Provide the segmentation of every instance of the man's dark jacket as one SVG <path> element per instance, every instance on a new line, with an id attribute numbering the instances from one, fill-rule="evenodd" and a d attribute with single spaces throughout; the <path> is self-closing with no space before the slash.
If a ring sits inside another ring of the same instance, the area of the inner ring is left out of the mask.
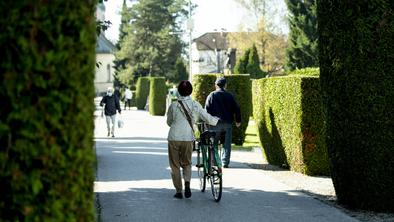
<path id="1" fill-rule="evenodd" d="M 211 92 L 208 96 L 206 100 L 205 107 L 208 113 L 214 116 L 219 117 L 221 121 L 228 123 L 232 123 L 235 115 L 235 118 L 236 122 L 241 122 L 241 119 L 240 110 L 239 106 L 235 100 L 234 96 L 230 93 L 226 91 L 222 88 L 220 88 L 215 91 Z"/>
<path id="2" fill-rule="evenodd" d="M 102 99 L 100 103 L 100 106 L 103 106 L 105 103 L 105 107 L 104 109 L 105 113 L 103 113 L 107 116 L 111 116 L 116 114 L 116 110 L 118 110 L 120 114 L 121 113 L 120 104 L 119 105 L 119 100 L 116 95 L 112 95 L 112 96 L 105 95 Z"/>

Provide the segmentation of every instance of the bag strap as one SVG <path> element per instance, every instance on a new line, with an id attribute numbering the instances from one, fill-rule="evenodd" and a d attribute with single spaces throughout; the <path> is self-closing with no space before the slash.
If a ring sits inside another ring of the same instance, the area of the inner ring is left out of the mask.
<path id="1" fill-rule="evenodd" d="M 193 132 L 194 135 L 194 129 L 192 124 L 191 117 L 190 118 L 189 114 L 186 109 L 183 103 L 181 102 L 183 101 L 178 100 L 178 101 L 180 104 L 186 116 L 186 118 Z"/>

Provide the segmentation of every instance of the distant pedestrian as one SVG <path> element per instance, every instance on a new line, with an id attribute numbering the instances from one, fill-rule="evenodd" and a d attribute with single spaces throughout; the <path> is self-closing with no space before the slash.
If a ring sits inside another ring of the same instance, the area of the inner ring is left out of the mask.
<path id="1" fill-rule="evenodd" d="M 115 86 L 114 95 L 117 97 L 118 101 L 121 99 L 121 95 L 120 91 L 119 86 Z"/>
<path id="2" fill-rule="evenodd" d="M 115 138 L 115 128 L 116 112 L 118 109 L 118 113 L 121 114 L 120 103 L 119 105 L 119 100 L 115 94 L 114 96 L 114 91 L 112 87 L 108 87 L 106 95 L 103 97 L 100 103 L 100 106 L 104 106 L 104 112 L 106 119 L 108 135 L 107 133 L 108 138 L 111 134 L 113 138 L 114 136 Z"/>
<path id="3" fill-rule="evenodd" d="M 168 135 L 168 146 L 169 162 L 171 170 L 172 181 L 176 190 L 174 197 L 179 199 L 183 198 L 182 191 L 182 180 L 180 168 L 183 168 L 183 176 L 185 188 L 185 197 L 187 198 L 191 197 L 190 183 L 191 177 L 191 160 L 194 140 L 195 140 L 193 127 L 197 119 L 200 118 L 210 125 L 216 125 L 219 119 L 208 114 L 199 103 L 193 100 L 190 96 L 192 92 L 192 84 L 188 81 L 181 81 L 178 86 L 178 90 L 179 96 L 178 100 L 170 105 L 167 112 L 167 123 L 170 128 Z"/>
<path id="4" fill-rule="evenodd" d="M 241 122 L 241 118 L 240 109 L 233 95 L 225 90 L 226 82 L 226 78 L 220 77 L 215 82 L 215 88 L 217 89 L 209 94 L 206 100 L 205 107 L 208 113 L 212 115 L 220 118 L 220 120 L 216 126 L 209 127 L 211 129 L 217 131 L 225 131 L 225 138 L 222 156 L 222 162 L 224 168 L 228 168 L 230 161 L 231 152 L 232 132 L 232 123 L 235 117 L 236 126 L 240 128 Z"/>
<path id="5" fill-rule="evenodd" d="M 128 105 L 130 111 L 131 105 L 132 95 L 132 91 L 127 87 L 126 86 L 125 95 L 125 101 L 124 110 L 126 110 L 126 106 Z"/>

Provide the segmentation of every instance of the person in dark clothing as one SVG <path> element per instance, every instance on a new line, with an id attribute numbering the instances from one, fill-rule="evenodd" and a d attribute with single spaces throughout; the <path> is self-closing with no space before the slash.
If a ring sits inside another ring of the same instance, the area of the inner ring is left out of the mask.
<path id="1" fill-rule="evenodd" d="M 240 108 L 233 95 L 225 90 L 226 82 L 226 78 L 220 77 L 215 82 L 215 88 L 217 89 L 209 94 L 206 100 L 205 107 L 208 113 L 212 115 L 221 118 L 216 126 L 210 127 L 211 130 L 226 132 L 225 137 L 222 158 L 223 167 L 228 168 L 230 161 L 231 152 L 232 132 L 232 123 L 235 117 L 236 126 L 240 127 L 241 123 L 241 119 Z"/>
<path id="2" fill-rule="evenodd" d="M 108 87 L 107 92 L 107 93 L 102 99 L 100 103 L 100 106 L 104 106 L 104 113 L 106 117 L 107 128 L 108 132 L 107 136 L 109 137 L 111 134 L 113 138 L 114 136 L 116 114 L 116 110 L 118 110 L 118 113 L 121 114 L 120 103 L 119 105 L 119 100 L 115 94 L 114 96 L 114 91 L 112 87 Z M 110 125 L 112 121 L 112 128 Z"/>
<path id="3" fill-rule="evenodd" d="M 118 100 L 119 102 L 121 98 L 121 94 L 120 91 L 119 86 L 116 86 L 114 92 L 114 94 Z"/>

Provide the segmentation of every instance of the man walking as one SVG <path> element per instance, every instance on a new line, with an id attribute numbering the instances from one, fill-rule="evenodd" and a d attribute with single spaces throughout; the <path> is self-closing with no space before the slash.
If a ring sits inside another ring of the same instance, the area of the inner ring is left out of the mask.
<path id="1" fill-rule="evenodd" d="M 107 93 L 102 99 L 100 103 L 100 106 L 104 106 L 104 112 L 106 119 L 108 134 L 107 133 L 108 138 L 111 134 L 113 138 L 114 136 L 115 125 L 116 111 L 118 110 L 119 115 L 121 112 L 119 101 L 119 100 L 115 94 L 114 96 L 114 91 L 112 87 L 108 87 L 107 92 Z M 111 125 L 112 122 L 112 127 Z"/>
<path id="2" fill-rule="evenodd" d="M 128 105 L 129 107 L 129 111 L 131 107 L 131 105 L 132 93 L 130 89 L 127 87 L 126 86 L 125 95 L 125 101 L 124 110 L 126 110 L 126 106 Z"/>
<path id="3" fill-rule="evenodd" d="M 231 152 L 232 132 L 232 124 L 235 115 L 236 126 L 240 128 L 241 122 L 240 108 L 233 95 L 225 90 L 226 80 L 223 76 L 215 81 L 215 88 L 217 89 L 209 94 L 206 100 L 205 107 L 208 113 L 212 115 L 220 118 L 220 119 L 217 125 L 209 128 L 216 131 L 223 131 L 226 133 L 225 136 L 224 147 L 222 155 L 222 162 L 224 168 L 228 168 L 230 161 Z"/>

